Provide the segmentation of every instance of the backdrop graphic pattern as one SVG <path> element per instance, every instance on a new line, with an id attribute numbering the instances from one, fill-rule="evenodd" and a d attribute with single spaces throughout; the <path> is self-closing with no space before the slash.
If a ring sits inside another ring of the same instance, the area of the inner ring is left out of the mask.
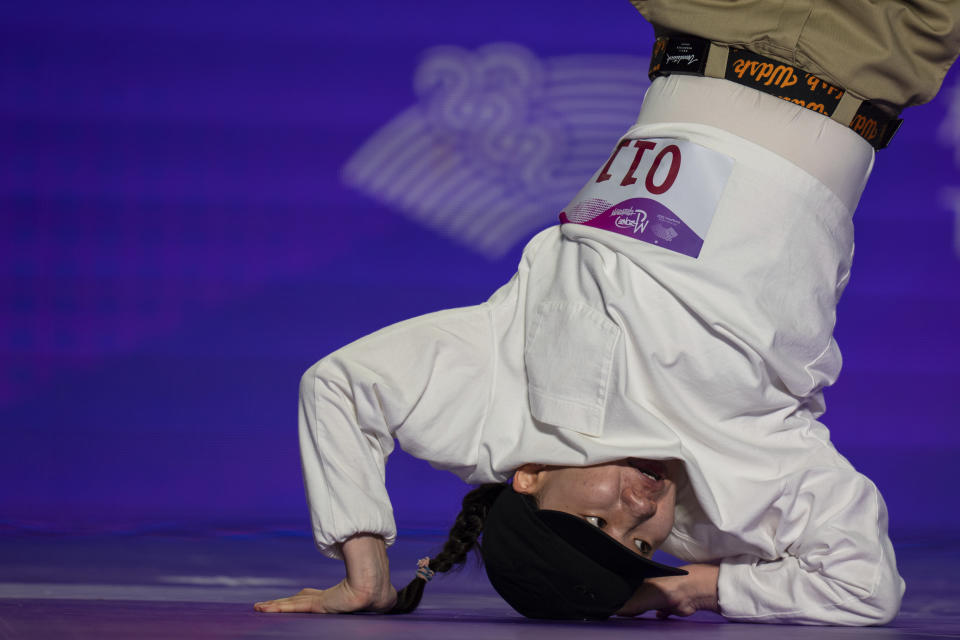
<path id="1" fill-rule="evenodd" d="M 393 119 L 364 144 L 344 167 L 343 177 L 348 184 L 473 250 L 496 259 L 551 222 L 565 203 L 609 153 L 610 141 L 618 139 L 635 114 L 648 83 L 641 71 L 647 67 L 647 59 L 633 56 L 572 55 L 541 60 L 524 46 L 496 42 L 472 52 L 456 47 L 438 47 L 427 52 L 414 74 L 414 86 L 420 101 Z"/>
<path id="2" fill-rule="evenodd" d="M 942 91 L 944 100 L 949 100 L 949 111 L 942 122 L 939 132 L 939 137 L 942 142 L 952 147 L 955 167 L 960 171 L 960 83 L 950 87 L 945 87 Z M 953 243 L 954 253 L 957 259 L 960 260 L 960 185 L 952 184 L 942 190 L 943 201 L 954 213 Z"/>

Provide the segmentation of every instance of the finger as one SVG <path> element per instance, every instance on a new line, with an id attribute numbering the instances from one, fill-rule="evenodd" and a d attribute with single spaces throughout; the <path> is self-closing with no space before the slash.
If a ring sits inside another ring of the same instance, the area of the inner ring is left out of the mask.
<path id="1" fill-rule="evenodd" d="M 296 596 L 282 600 L 276 604 L 282 614 L 283 613 L 310 612 L 313 604 L 312 599 L 308 596 Z"/>
<path id="2" fill-rule="evenodd" d="M 696 612 L 696 608 L 688 603 L 684 603 L 668 608 L 662 608 L 657 610 L 657 619 L 665 619 L 671 616 L 680 617 L 688 617 Z"/>
<path id="3" fill-rule="evenodd" d="M 292 613 L 303 612 L 305 613 L 314 612 L 314 606 L 315 602 L 313 596 L 303 595 L 298 595 L 261 603 L 257 603 L 255 607 L 258 611 L 270 613 Z"/>
<path id="4" fill-rule="evenodd" d="M 254 609 L 258 611 L 264 611 L 271 607 L 275 604 L 276 600 L 266 601 L 256 602 L 254 605 Z"/>
<path id="5" fill-rule="evenodd" d="M 323 611 L 317 610 L 318 602 L 317 596 L 321 595 L 325 591 L 322 589 L 312 589 L 308 587 L 306 589 L 302 589 L 294 595 L 284 598 L 276 598 L 255 603 L 252 607 L 258 611 L 262 611 L 270 613 L 288 613 L 292 605 L 294 612 L 300 612 L 323 613 Z"/>
<path id="6" fill-rule="evenodd" d="M 282 600 L 289 599 L 287 598 L 278 598 L 265 601 L 261 601 L 254 604 L 255 608 L 259 607 L 268 606 L 274 605 L 278 603 Z M 295 597 L 294 595 L 289 597 Z M 300 595 L 299 593 L 295 595 Z"/>
<path id="7" fill-rule="evenodd" d="M 254 607 L 256 611 L 260 612 L 271 613 L 278 613 L 282 612 L 281 604 L 281 600 L 272 601 L 256 603 Z"/>
<path id="8" fill-rule="evenodd" d="M 279 611 L 279 603 L 284 599 L 273 599 L 275 600 L 264 601 L 255 603 L 254 607 L 256 611 L 267 612 Z"/>
<path id="9" fill-rule="evenodd" d="M 617 615 L 628 616 L 635 616 L 650 610 L 657 609 L 663 609 L 668 605 L 668 601 L 662 592 L 658 589 L 651 585 L 643 583 L 635 592 L 631 597 L 617 613 Z"/>

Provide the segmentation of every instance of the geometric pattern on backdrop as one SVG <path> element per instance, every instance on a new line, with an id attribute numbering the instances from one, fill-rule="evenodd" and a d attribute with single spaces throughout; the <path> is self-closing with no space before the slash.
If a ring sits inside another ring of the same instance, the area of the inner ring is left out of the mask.
<path id="1" fill-rule="evenodd" d="M 340 177 L 348 185 L 429 228 L 493 260 L 540 228 L 556 223 L 559 211 L 607 158 L 619 138 L 635 120 L 647 86 L 648 58 L 628 55 L 566 55 L 541 58 L 520 44 L 492 43 L 472 51 L 451 45 L 427 49 L 414 73 L 413 87 L 417 100 L 372 135 L 345 163 Z"/>
<path id="2" fill-rule="evenodd" d="M 944 88 L 943 93 L 948 97 L 950 106 L 947 115 L 941 124 L 939 132 L 940 140 L 953 147 L 954 166 L 960 171 L 960 82 L 949 89 Z M 944 189 L 942 193 L 943 201 L 954 211 L 954 229 L 953 244 L 955 256 L 960 260 L 960 185 L 955 185 Z"/>

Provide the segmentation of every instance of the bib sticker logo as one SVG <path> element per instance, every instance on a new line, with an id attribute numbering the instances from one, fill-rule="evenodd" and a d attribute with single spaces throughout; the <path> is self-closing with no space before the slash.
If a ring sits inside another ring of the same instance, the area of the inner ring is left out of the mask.
<path id="1" fill-rule="evenodd" d="M 649 221 L 647 214 L 643 209 L 635 209 L 628 207 L 615 209 L 610 215 L 616 216 L 615 225 L 622 229 L 631 229 L 635 235 L 638 231 L 645 231 Z"/>
<path id="2" fill-rule="evenodd" d="M 606 163 L 560 214 L 560 222 L 581 224 L 618 233 L 695 258 L 699 256 L 718 203 L 733 166 L 732 158 L 688 141 L 665 139 L 625 139 L 620 141 Z"/>

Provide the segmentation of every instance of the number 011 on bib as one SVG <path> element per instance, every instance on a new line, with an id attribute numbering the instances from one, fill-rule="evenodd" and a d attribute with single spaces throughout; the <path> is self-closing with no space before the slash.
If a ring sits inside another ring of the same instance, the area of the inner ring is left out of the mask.
<path id="1" fill-rule="evenodd" d="M 723 154 L 688 141 L 663 138 L 621 140 L 606 163 L 560 214 L 560 222 L 581 224 L 618 233 L 695 258 L 699 256 L 722 194 L 733 167 L 733 159 Z"/>

